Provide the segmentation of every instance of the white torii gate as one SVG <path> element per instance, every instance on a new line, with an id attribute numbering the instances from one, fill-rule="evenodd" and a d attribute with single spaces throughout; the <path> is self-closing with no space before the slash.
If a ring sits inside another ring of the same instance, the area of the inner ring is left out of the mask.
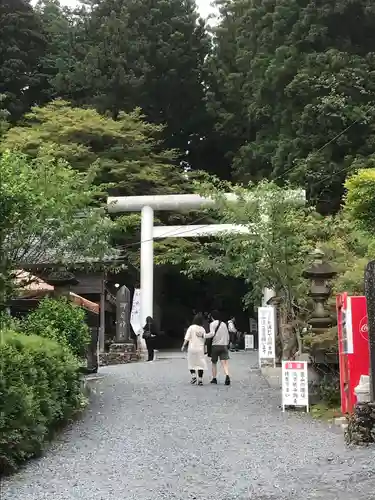
<path id="1" fill-rule="evenodd" d="M 154 261 L 153 240 L 169 237 L 192 237 L 214 235 L 224 232 L 241 233 L 250 233 L 248 226 L 228 224 L 196 225 L 176 226 L 154 226 L 154 211 L 173 211 L 197 209 L 215 204 L 215 200 L 195 194 L 181 194 L 177 195 L 160 195 L 117 197 L 108 197 L 107 206 L 110 213 L 134 212 L 141 211 L 141 256 L 140 260 L 141 320 L 144 325 L 147 316 L 153 317 L 153 289 Z M 305 190 L 288 191 L 288 199 L 299 204 L 305 204 Z M 225 193 L 225 198 L 229 201 L 237 201 L 235 193 Z"/>

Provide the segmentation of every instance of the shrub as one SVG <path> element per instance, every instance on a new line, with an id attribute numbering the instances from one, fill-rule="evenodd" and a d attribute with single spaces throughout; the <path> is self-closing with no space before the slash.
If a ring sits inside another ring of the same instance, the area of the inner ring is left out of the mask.
<path id="1" fill-rule="evenodd" d="M 65 298 L 56 299 L 46 298 L 41 301 L 37 309 L 28 315 L 24 322 L 24 330 L 26 334 L 35 334 L 55 340 L 64 345 L 68 345 L 75 356 L 82 357 L 85 355 L 87 347 L 90 341 L 90 333 L 88 325 L 85 322 L 85 311 Z"/>
<path id="2" fill-rule="evenodd" d="M 344 211 L 349 214 L 351 218 L 356 224 L 358 228 L 373 233 L 375 228 L 374 220 L 375 220 L 375 168 L 367 168 L 365 169 L 361 169 L 347 179 L 345 183 L 345 187 L 347 191 L 345 199 Z"/>
<path id="3" fill-rule="evenodd" d="M 313 389 L 317 396 L 320 402 L 331 408 L 337 408 L 340 404 L 341 400 L 340 387 L 340 379 L 339 368 L 337 364 L 315 363 L 313 364 L 314 369 L 320 376 L 319 380 L 312 384 Z"/>
<path id="4" fill-rule="evenodd" d="M 331 407 L 336 407 L 340 406 L 341 397 L 340 392 L 340 379 L 338 373 L 330 373 L 324 375 L 319 384 L 318 393 L 321 401 L 325 402 Z"/>
<path id="5" fill-rule="evenodd" d="M 22 322 L 19 319 L 12 316 L 3 310 L 1 311 L 0 312 L 0 324 L 2 329 L 6 329 L 14 331 L 18 331 Z"/>
<path id="6" fill-rule="evenodd" d="M 80 378 L 78 372 L 78 362 L 69 349 L 51 340 L 34 335 L 27 336 L 22 334 L 3 330 L 0 346 L 1 373 L 0 384 L 0 473 L 9 472 L 16 469 L 18 465 L 30 457 L 41 454 L 44 442 L 50 437 L 52 431 L 59 425 L 74 415 L 77 411 L 83 407 L 84 399 L 81 391 Z"/>

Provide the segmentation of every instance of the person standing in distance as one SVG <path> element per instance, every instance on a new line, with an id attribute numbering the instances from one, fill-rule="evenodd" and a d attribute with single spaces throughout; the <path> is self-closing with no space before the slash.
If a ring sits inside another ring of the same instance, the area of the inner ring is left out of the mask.
<path id="1" fill-rule="evenodd" d="M 238 333 L 235 323 L 235 319 L 233 316 L 228 322 L 228 327 L 230 339 L 230 349 L 233 353 L 235 350 L 239 350 Z"/>
<path id="2" fill-rule="evenodd" d="M 217 364 L 219 359 L 220 359 L 225 375 L 225 385 L 229 386 L 231 382 L 229 374 L 229 352 L 228 347 L 230 339 L 229 338 L 229 334 L 227 326 L 225 322 L 221 321 L 219 311 L 213 311 L 211 315 L 212 321 L 210 324 L 210 331 L 204 335 L 204 339 L 212 339 L 211 357 L 212 367 L 212 377 L 211 384 L 217 384 Z"/>
<path id="3" fill-rule="evenodd" d="M 154 339 L 155 339 L 157 335 L 157 331 L 155 323 L 153 319 L 150 316 L 146 318 L 146 323 L 143 329 L 143 337 L 145 340 L 148 352 L 148 361 L 151 362 L 154 360 Z"/>

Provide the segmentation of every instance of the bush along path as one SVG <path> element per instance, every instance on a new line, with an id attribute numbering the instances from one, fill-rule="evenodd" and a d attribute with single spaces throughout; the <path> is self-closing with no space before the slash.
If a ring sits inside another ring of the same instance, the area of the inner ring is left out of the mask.
<path id="1" fill-rule="evenodd" d="M 168 359 L 162 356 L 154 363 L 141 363 L 102 368 L 103 376 L 98 383 L 92 404 L 83 418 L 61 434 L 43 458 L 31 462 L 19 473 L 3 480 L 1 500 L 136 500 L 173 500 L 213 500 L 285 500 L 289 499 L 322 500 L 366 500 L 373 498 L 375 487 L 375 452 L 373 448 L 347 448 L 341 433 L 323 423 L 302 414 L 284 414 L 279 410 L 280 398 L 279 392 L 269 388 L 257 371 L 249 368 L 256 365 L 256 355 L 235 353 L 231 360 L 233 385 L 229 387 L 224 386 L 222 376 L 217 387 L 207 383 L 202 387 L 191 386 L 185 360 L 175 356 Z"/>
<path id="2" fill-rule="evenodd" d="M 0 384 L 0 475 L 15 471 L 18 466 L 31 457 L 42 453 L 45 443 L 56 428 L 69 419 L 84 407 L 85 400 L 81 392 L 81 383 L 78 371 L 79 363 L 68 347 L 50 339 L 34 335 L 24 335 L 18 332 L 2 330 L 0 348 L 1 371 Z"/>
<path id="3" fill-rule="evenodd" d="M 73 304 L 65 298 L 46 298 L 40 302 L 38 308 L 21 321 L 2 314 L 0 318 L 0 367 L 1 371 L 0 384 L 0 474 L 5 474 L 16 470 L 18 466 L 30 458 L 41 454 L 47 441 L 54 433 L 59 428 L 84 407 L 87 401 L 82 393 L 80 375 L 82 358 L 85 352 L 90 338 L 84 310 Z"/>

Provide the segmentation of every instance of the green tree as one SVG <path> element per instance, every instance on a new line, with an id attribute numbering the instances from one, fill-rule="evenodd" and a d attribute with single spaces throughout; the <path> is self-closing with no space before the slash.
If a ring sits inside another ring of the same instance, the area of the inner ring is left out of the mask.
<path id="1" fill-rule="evenodd" d="M 287 190 L 267 182 L 262 182 L 257 185 L 244 188 L 238 186 L 232 189 L 238 198 L 236 203 L 225 200 L 222 189 L 215 189 L 214 185 L 204 186 L 202 191 L 216 197 L 218 208 L 216 218 L 220 223 L 240 225 L 247 229 L 247 234 L 239 233 L 223 234 L 216 237 L 214 242 L 208 243 L 196 253 L 183 256 L 183 261 L 189 274 L 204 272 L 216 272 L 246 280 L 251 286 L 246 302 L 259 303 L 264 287 L 269 287 L 274 289 L 287 300 L 290 314 L 300 298 L 301 276 L 306 257 L 318 241 L 325 238 L 328 230 L 323 218 L 309 209 L 300 208 L 301 201 L 289 195 Z"/>
<path id="2" fill-rule="evenodd" d="M 375 209 L 375 169 L 371 168 L 373 161 L 356 162 L 358 166 L 368 167 L 360 170 L 355 174 L 348 177 L 345 183 L 346 193 L 341 213 L 335 219 L 335 233 L 325 246 L 325 250 L 330 259 L 336 264 L 338 275 L 334 282 L 334 292 L 341 292 L 346 291 L 350 294 L 362 295 L 364 291 L 364 273 L 367 263 L 375 258 L 375 240 L 374 235 L 375 225 L 374 221 Z"/>
<path id="3" fill-rule="evenodd" d="M 80 173 L 73 169 L 63 160 L 56 160 L 45 155 L 32 161 L 24 155 L 7 152 L 0 157 L 1 182 L 0 187 L 0 303 L 3 307 L 12 290 L 16 271 L 33 264 L 44 265 L 52 262 L 57 264 L 66 265 L 90 263 L 108 258 L 108 239 L 113 225 L 101 209 L 90 209 L 98 189 L 92 186 L 93 172 Z"/>
<path id="4" fill-rule="evenodd" d="M 85 104 L 94 105 L 101 113 L 109 111 L 115 120 L 122 111 L 129 112 L 138 106 L 151 123 L 165 125 L 163 137 L 166 147 L 176 149 L 182 153 L 181 158 L 199 168 L 207 156 L 205 141 L 213 125 L 206 112 L 204 88 L 204 61 L 209 49 L 209 41 L 203 21 L 198 17 L 195 0 L 148 1 L 134 0 L 130 2 L 122 0 L 91 0 L 89 9 L 81 9 L 80 20 L 75 23 L 80 29 L 83 50 L 73 68 L 67 72 L 63 70 L 60 76 L 59 95 L 79 105 Z M 190 154 L 184 156 L 186 149 Z"/>
<path id="5" fill-rule="evenodd" d="M 216 1 L 220 14 L 220 23 L 213 30 L 213 40 L 212 49 L 206 60 L 206 68 L 207 80 L 206 93 L 207 109 L 214 122 L 215 131 L 224 147 L 224 153 L 231 170 L 234 157 L 245 140 L 251 137 L 247 111 L 244 105 L 244 96 L 243 91 L 246 84 L 246 75 L 239 70 L 237 62 L 237 47 L 238 25 L 241 20 L 241 15 L 243 7 L 241 2 Z M 261 178 L 262 173 L 258 172 L 257 178 Z M 255 175 L 251 178 L 255 181 Z"/>
<path id="6" fill-rule="evenodd" d="M 45 106 L 35 108 L 26 116 L 22 126 L 11 128 L 6 134 L 1 145 L 2 150 L 18 150 L 33 158 L 52 155 L 56 158 L 66 161 L 76 170 L 86 172 L 95 164 L 95 184 L 100 186 L 104 202 L 108 194 L 116 196 L 156 194 L 172 194 L 189 192 L 193 189 L 192 180 L 198 173 L 185 175 L 182 169 L 174 165 L 175 151 L 161 149 L 160 138 L 162 126 L 147 123 L 138 110 L 128 113 L 121 113 L 117 120 L 101 115 L 93 109 L 72 108 L 64 101 L 57 100 Z M 139 266 L 140 214 L 127 214 L 116 218 L 116 223 L 112 230 L 113 241 L 122 246 L 125 261 L 133 266 Z M 155 223 L 165 223 L 184 224 L 196 217 L 194 213 L 187 215 L 163 212 L 156 218 Z M 160 249 L 160 253 L 172 245 L 183 246 L 181 241 L 157 245 Z"/>
<path id="7" fill-rule="evenodd" d="M 344 208 L 345 212 L 360 230 L 370 232 L 373 236 L 375 229 L 375 168 L 360 169 L 357 173 L 347 179 L 345 183 L 346 192 Z M 373 162 L 366 162 L 368 168 L 372 166 Z"/>
<path id="8" fill-rule="evenodd" d="M 263 181 L 255 186 L 231 188 L 237 196 L 237 203 L 229 202 L 222 194 L 231 187 L 219 185 L 219 190 L 212 185 L 202 187 L 203 192 L 216 198 L 217 208 L 216 219 L 221 223 L 240 225 L 247 229 L 248 233 L 236 233 L 217 235 L 214 240 L 203 239 L 198 247 L 194 241 L 189 243 L 191 251 L 187 252 L 173 248 L 163 256 L 165 261 L 181 265 L 185 273 L 193 277 L 213 273 L 243 279 L 248 285 L 248 293 L 243 297 L 245 305 L 261 305 L 262 291 L 266 287 L 274 289 L 280 301 L 280 338 L 283 348 L 283 356 L 288 359 L 298 348 L 297 338 L 302 324 L 305 325 L 310 309 L 308 293 L 309 282 L 302 277 L 302 272 L 309 262 L 313 251 L 330 241 L 334 230 L 334 226 L 330 217 L 323 217 L 312 209 L 301 207 L 301 202 L 291 196 L 289 192 L 273 183 Z"/>
<path id="9" fill-rule="evenodd" d="M 82 41 L 78 35 L 80 33 L 78 19 L 68 7 L 62 7 L 59 0 L 39 0 L 35 7 L 35 11 L 39 18 L 43 34 L 46 44 L 44 53 L 39 62 L 40 82 L 39 90 L 40 96 L 39 103 L 47 102 L 53 98 L 60 97 L 65 94 L 64 83 L 61 76 L 68 74 L 75 66 L 79 54 L 82 49 L 81 45 Z"/>
<path id="10" fill-rule="evenodd" d="M 217 84 L 210 89 L 210 106 L 218 120 L 222 131 L 226 131 L 229 138 L 237 137 L 237 144 L 233 141 L 233 166 L 239 180 L 254 180 L 264 177 L 276 179 L 280 182 L 291 181 L 308 186 L 308 196 L 322 211 L 329 212 L 339 209 L 345 176 L 354 168 L 355 159 L 372 155 L 375 87 L 372 78 L 367 77 L 375 70 L 375 60 L 373 52 L 375 32 L 375 5 L 367 0 L 324 2 L 288 0 L 235 0 L 221 4 L 222 20 L 216 31 L 215 49 L 210 62 Z"/>
<path id="11" fill-rule="evenodd" d="M 108 190 L 115 195 L 155 194 L 160 193 L 176 193 L 183 189 L 187 182 L 180 168 L 173 166 L 175 152 L 161 149 L 159 138 L 163 127 L 146 123 L 139 110 L 128 113 L 121 113 L 117 120 L 101 115 L 93 109 L 83 109 L 69 106 L 67 102 L 57 100 L 45 106 L 33 108 L 31 113 L 27 114 L 22 126 L 11 128 L 5 136 L 1 146 L 2 150 L 19 150 L 35 158 L 47 149 L 48 155 L 52 149 L 54 156 L 65 160 L 74 168 L 80 171 L 87 171 L 95 163 L 97 167 L 95 183 L 100 184 L 115 185 Z"/>
<path id="12" fill-rule="evenodd" d="M 0 94 L 0 139 L 7 130 L 9 126 L 8 120 L 10 114 L 8 110 L 6 109 L 5 105 L 6 97 L 4 94 Z"/>
<path id="13" fill-rule="evenodd" d="M 369 234 L 359 229 L 344 208 L 344 211 L 338 214 L 333 220 L 334 228 L 330 238 L 321 246 L 327 258 L 334 266 L 338 273 L 337 277 L 333 280 L 333 289 L 332 302 L 334 302 L 337 293 L 341 293 L 345 291 L 352 295 L 363 295 L 364 291 L 364 270 L 369 260 L 375 258 L 375 239 Z"/>
<path id="14" fill-rule="evenodd" d="M 10 116 L 10 120 L 14 122 L 20 118 L 25 111 L 29 109 L 31 105 L 39 102 L 39 96 L 37 90 L 40 84 L 39 61 L 44 54 L 45 46 L 45 40 L 43 36 L 40 20 L 33 10 L 28 0 L 3 0 L 0 4 L 0 93 L 6 96 L 5 104 Z"/>

